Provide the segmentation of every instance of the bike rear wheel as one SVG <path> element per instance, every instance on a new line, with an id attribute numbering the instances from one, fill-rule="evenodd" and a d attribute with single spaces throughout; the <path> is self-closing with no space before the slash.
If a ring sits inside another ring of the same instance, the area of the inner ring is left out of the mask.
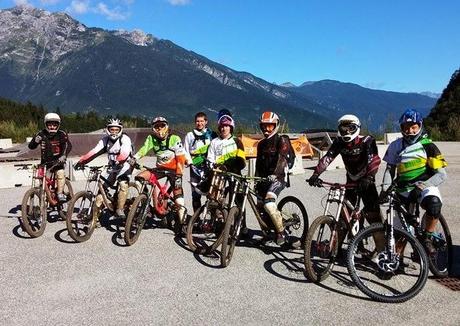
<path id="1" fill-rule="evenodd" d="M 313 282 L 321 282 L 327 278 L 332 270 L 339 250 L 339 229 L 333 217 L 328 215 L 323 215 L 315 219 L 312 223 L 307 233 L 304 248 L 304 261 L 306 276 Z"/>
<path id="2" fill-rule="evenodd" d="M 134 201 L 132 204 L 128 214 L 125 226 L 124 240 L 128 246 L 133 245 L 138 239 L 145 223 L 147 215 L 148 203 L 148 197 L 144 194 L 140 194 Z"/>
<path id="3" fill-rule="evenodd" d="M 428 255 L 429 268 L 433 275 L 437 277 L 447 277 L 452 263 L 453 256 L 452 239 L 450 231 L 446 220 L 441 213 L 434 233 L 432 238 L 433 244 L 437 251 L 434 255 Z M 421 223 L 423 230 L 426 223 L 426 214 L 424 214 L 422 218 L 422 223 Z"/>
<path id="4" fill-rule="evenodd" d="M 207 202 L 196 211 L 192 217 L 188 221 L 186 238 L 190 249 L 194 252 L 199 253 L 209 253 L 217 249 L 222 242 L 224 228 L 227 215 L 227 211 L 217 204 L 213 205 Z"/>
<path id="5" fill-rule="evenodd" d="M 283 222 L 285 229 L 289 235 L 289 241 L 294 248 L 301 248 L 305 241 L 309 226 L 308 214 L 304 206 L 301 201 L 297 198 L 292 196 L 286 196 L 279 201 L 278 205 L 278 209 L 281 213 L 283 218 Z"/>
<path id="6" fill-rule="evenodd" d="M 27 191 L 24 196 L 22 201 L 21 210 L 21 224 L 23 229 L 30 237 L 35 238 L 41 236 L 44 232 L 46 226 L 47 220 L 47 212 L 45 200 L 41 190 L 36 188 L 32 188 Z"/>
<path id="7" fill-rule="evenodd" d="M 386 230 L 387 226 L 380 224 L 374 224 L 360 231 L 355 237 L 349 245 L 347 258 L 349 274 L 356 285 L 362 292 L 374 300 L 381 302 L 392 303 L 398 303 L 406 301 L 412 298 L 420 292 L 426 283 L 428 275 L 428 264 L 427 257 L 424 250 L 418 241 L 409 233 L 405 230 L 394 228 L 395 252 L 391 253 L 386 249 L 388 240 L 386 237 Z M 376 245 L 375 239 L 381 238 L 385 233 L 385 244 L 380 243 Z"/>
<path id="8" fill-rule="evenodd" d="M 64 203 L 60 203 L 58 204 L 58 208 L 59 216 L 63 219 L 61 220 L 66 220 L 68 208 L 69 201 L 71 200 L 74 195 L 73 189 L 70 180 L 66 179 L 63 193 L 66 197 L 67 198 L 65 202 Z"/>
<path id="9" fill-rule="evenodd" d="M 223 232 L 221 252 L 221 263 L 222 267 L 226 267 L 230 264 L 233 254 L 235 246 L 238 240 L 238 236 L 237 231 L 241 222 L 240 213 L 240 208 L 234 205 L 229 211 L 226 219 L 225 226 Z"/>
<path id="10" fill-rule="evenodd" d="M 98 216 L 94 216 L 93 207 L 94 203 L 93 196 L 91 193 L 84 191 L 80 191 L 74 195 L 74 196 L 68 204 L 68 209 L 66 219 L 66 224 L 69 236 L 76 242 L 83 242 L 88 240 L 91 236 L 96 226 L 96 221 Z"/>

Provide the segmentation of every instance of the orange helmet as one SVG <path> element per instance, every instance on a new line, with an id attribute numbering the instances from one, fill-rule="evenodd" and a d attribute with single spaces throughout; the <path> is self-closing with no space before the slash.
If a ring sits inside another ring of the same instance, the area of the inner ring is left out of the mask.
<path id="1" fill-rule="evenodd" d="M 260 119 L 259 124 L 261 130 L 265 138 L 269 138 L 276 134 L 278 132 L 280 121 L 278 116 L 276 113 L 269 111 L 265 111 L 262 115 Z"/>

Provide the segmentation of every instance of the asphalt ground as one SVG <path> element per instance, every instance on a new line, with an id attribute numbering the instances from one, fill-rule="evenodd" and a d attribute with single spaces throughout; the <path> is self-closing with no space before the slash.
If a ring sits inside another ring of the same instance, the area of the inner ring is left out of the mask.
<path id="1" fill-rule="evenodd" d="M 172 231 L 162 228 L 144 229 L 137 243 L 130 247 L 124 246 L 122 239 L 118 239 L 113 228 L 98 228 L 86 243 L 74 244 L 67 234 L 64 222 L 48 223 L 44 235 L 32 240 L 19 228 L 20 203 L 27 187 L 0 189 L 0 325 L 104 325 L 143 324 L 214 325 L 272 324 L 289 325 L 301 324 L 342 325 L 433 324 L 460 325 L 460 291 L 453 291 L 431 278 L 418 296 L 402 304 L 384 304 L 371 301 L 352 284 L 344 267 L 336 266 L 332 275 L 320 285 L 310 283 L 303 274 L 302 251 L 284 251 L 275 246 L 265 247 L 243 244 L 236 247 L 233 259 L 229 267 L 220 269 L 218 258 L 198 256 L 189 251 L 183 239 L 174 237 Z M 451 230 L 456 251 L 454 272 L 459 273 L 460 222 L 458 216 L 460 209 L 460 143 L 444 143 L 439 146 L 448 160 L 448 180 L 441 188 L 444 203 L 443 210 Z M 305 175 L 291 178 L 292 186 L 281 195 L 293 195 L 301 199 L 307 209 L 310 221 L 323 213 L 321 203 L 327 193 L 324 189 L 307 187 L 304 180 L 312 172 L 308 169 Z M 323 179 L 344 182 L 344 169 L 324 172 Z M 248 215 L 249 227 L 256 232 L 257 228 L 254 216 Z M 185 185 L 186 201 L 190 201 L 189 185 Z M 81 181 L 73 185 L 78 190 L 84 186 Z M 376 180 L 381 180 L 382 167 Z M 309 161 L 305 165 L 312 166 L 314 162 Z"/>

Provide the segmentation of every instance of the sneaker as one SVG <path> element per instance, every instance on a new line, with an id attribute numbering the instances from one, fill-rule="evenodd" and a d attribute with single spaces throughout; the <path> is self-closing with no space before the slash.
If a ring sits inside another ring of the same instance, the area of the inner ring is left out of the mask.
<path id="1" fill-rule="evenodd" d="M 58 194 L 57 197 L 59 202 L 62 203 L 66 202 L 67 200 L 67 196 L 65 194 L 61 193 L 62 194 Z"/>
<path id="2" fill-rule="evenodd" d="M 276 234 L 276 244 L 280 246 L 284 245 L 286 243 L 286 239 L 287 237 L 285 231 L 281 232 Z"/>
<path id="3" fill-rule="evenodd" d="M 123 219 L 126 218 L 125 214 L 123 209 L 117 209 L 116 212 L 116 214 L 118 217 Z"/>

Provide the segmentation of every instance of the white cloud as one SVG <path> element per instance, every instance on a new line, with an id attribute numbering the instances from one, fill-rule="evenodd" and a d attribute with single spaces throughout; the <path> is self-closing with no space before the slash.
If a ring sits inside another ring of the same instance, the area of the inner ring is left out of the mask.
<path id="1" fill-rule="evenodd" d="M 105 16 L 110 20 L 125 20 L 128 16 L 128 14 L 125 14 L 121 12 L 119 7 L 114 7 L 116 8 L 111 9 L 104 3 L 100 1 L 95 9 L 95 12 Z"/>
<path id="2" fill-rule="evenodd" d="M 186 5 L 190 3 L 190 0 L 167 0 L 171 5 L 176 6 L 181 6 Z"/>
<path id="3" fill-rule="evenodd" d="M 15 5 L 18 6 L 33 7 L 33 5 L 27 0 L 14 0 Z"/>
<path id="4" fill-rule="evenodd" d="M 66 11 L 77 14 L 83 14 L 88 12 L 89 10 L 89 1 L 87 0 L 82 1 L 76 0 L 72 0 L 70 6 L 66 8 Z"/>
<path id="5" fill-rule="evenodd" d="M 40 2 L 41 4 L 46 6 L 47 5 L 54 5 L 58 3 L 59 2 L 61 1 L 59 0 L 40 0 Z"/>

